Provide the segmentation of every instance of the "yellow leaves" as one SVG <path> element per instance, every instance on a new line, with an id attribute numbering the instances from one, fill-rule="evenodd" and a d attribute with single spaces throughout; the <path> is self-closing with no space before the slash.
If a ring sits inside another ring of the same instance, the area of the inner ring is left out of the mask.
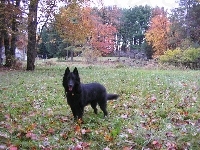
<path id="1" fill-rule="evenodd" d="M 82 8 L 77 4 L 72 4 L 67 7 L 68 8 L 62 8 L 60 11 L 60 15 L 59 13 L 56 17 L 56 28 L 61 36 L 62 37 L 72 44 L 75 45 L 75 42 L 83 43 L 86 42 L 86 37 L 88 37 L 90 33 L 90 29 L 91 31 L 93 27 L 91 21 L 92 23 L 90 12 L 91 11 L 89 7 Z"/>
<path id="2" fill-rule="evenodd" d="M 31 125 L 27 126 L 26 131 L 30 131 L 34 130 L 37 126 L 37 124 L 36 123 L 32 123 L 34 124 L 29 124 Z"/>

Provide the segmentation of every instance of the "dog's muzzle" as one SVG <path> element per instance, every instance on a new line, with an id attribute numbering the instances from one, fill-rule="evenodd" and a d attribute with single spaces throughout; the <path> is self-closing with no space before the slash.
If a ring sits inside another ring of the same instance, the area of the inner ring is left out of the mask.
<path id="1" fill-rule="evenodd" d="M 73 87 L 73 85 L 68 85 L 69 92 L 70 91 L 72 91 Z"/>

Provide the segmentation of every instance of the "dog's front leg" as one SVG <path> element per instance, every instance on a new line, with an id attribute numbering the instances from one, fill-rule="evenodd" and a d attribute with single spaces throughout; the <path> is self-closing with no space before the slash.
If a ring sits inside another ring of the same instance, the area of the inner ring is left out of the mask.
<path id="1" fill-rule="evenodd" d="M 74 117 L 74 120 L 77 120 L 78 118 L 78 114 L 76 108 L 77 107 L 71 107 L 72 112 Z"/>
<path id="2" fill-rule="evenodd" d="M 78 119 L 81 119 L 82 120 L 83 113 L 84 111 L 84 107 L 80 106 L 77 110 Z"/>

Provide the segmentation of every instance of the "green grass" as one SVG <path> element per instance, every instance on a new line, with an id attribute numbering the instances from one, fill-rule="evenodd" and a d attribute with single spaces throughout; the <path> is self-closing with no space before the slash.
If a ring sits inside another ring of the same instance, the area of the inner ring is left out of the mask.
<path id="1" fill-rule="evenodd" d="M 197 150 L 200 146 L 200 125 L 199 121 L 200 117 L 200 71 L 185 71 L 175 70 L 171 71 L 159 70 L 143 70 L 124 67 L 122 68 L 94 66 L 86 67 L 78 67 L 82 83 L 97 82 L 102 83 L 107 89 L 109 93 L 118 93 L 121 97 L 116 101 L 109 101 L 108 106 L 109 118 L 103 118 L 103 112 L 99 109 L 98 116 L 94 114 L 92 108 L 89 106 L 85 108 L 84 118 L 84 124 L 75 123 L 70 109 L 66 102 L 62 85 L 62 77 L 65 70 L 64 66 L 55 65 L 50 67 L 37 67 L 34 72 L 19 71 L 15 71 L 0 73 L 0 107 L 1 111 L 0 118 L 1 124 L 0 137 L 2 140 L 1 144 L 8 148 L 13 146 L 19 149 L 69 149 L 80 145 L 86 149 L 94 150 L 107 148 L 120 150 L 124 148 L 141 149 L 188 149 Z"/>

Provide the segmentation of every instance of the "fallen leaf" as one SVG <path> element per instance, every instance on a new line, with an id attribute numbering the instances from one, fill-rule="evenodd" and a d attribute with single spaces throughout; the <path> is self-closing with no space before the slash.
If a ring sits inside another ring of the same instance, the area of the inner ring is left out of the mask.
<path id="1" fill-rule="evenodd" d="M 84 142 L 82 142 L 81 145 L 83 148 L 84 149 L 89 147 L 90 145 L 90 143 Z"/>
<path id="2" fill-rule="evenodd" d="M 175 135 L 171 132 L 167 132 L 166 135 L 168 137 L 175 137 Z"/>
<path id="3" fill-rule="evenodd" d="M 168 149 L 169 150 L 176 150 L 177 148 L 177 147 L 174 143 L 168 142 L 165 144 Z"/>
<path id="4" fill-rule="evenodd" d="M 127 129 L 127 131 L 129 134 L 133 134 L 135 132 L 131 129 Z"/>
<path id="5" fill-rule="evenodd" d="M 82 129 L 81 132 L 83 134 L 90 133 L 92 131 L 88 129 Z"/>
<path id="6" fill-rule="evenodd" d="M 110 141 L 114 140 L 113 139 L 112 136 L 111 136 L 107 134 L 107 135 L 104 136 L 104 139 L 109 142 Z"/>
<path id="7" fill-rule="evenodd" d="M 37 139 L 37 135 L 31 132 L 28 132 L 26 135 L 26 137 L 32 139 L 32 140 L 36 140 Z"/>
<path id="8" fill-rule="evenodd" d="M 128 118 L 128 115 L 124 114 L 123 115 L 122 113 L 121 118 L 126 119 Z"/>
<path id="9" fill-rule="evenodd" d="M 76 145 L 73 149 L 74 150 L 82 150 L 83 149 L 81 145 L 80 144 Z"/>
<path id="10" fill-rule="evenodd" d="M 19 149 L 15 146 L 11 145 L 9 149 L 10 150 L 17 150 Z"/>
<path id="11" fill-rule="evenodd" d="M 53 133 L 54 135 L 54 131 L 55 132 L 53 128 L 49 128 L 48 131 L 48 133 L 52 135 Z"/>
<path id="12" fill-rule="evenodd" d="M 158 142 L 160 141 L 154 140 L 152 143 L 152 145 L 157 149 L 159 149 L 163 146 Z"/>
<path id="13" fill-rule="evenodd" d="M 124 147 L 123 150 L 132 150 L 132 147 Z"/>
<path id="14" fill-rule="evenodd" d="M 157 99 L 155 95 L 152 95 L 151 100 L 153 102 L 155 102 Z"/>
<path id="15" fill-rule="evenodd" d="M 111 150 L 111 149 L 107 147 L 102 150 Z"/>
<path id="16" fill-rule="evenodd" d="M 78 125 L 77 124 L 74 128 L 75 132 L 80 132 L 81 131 L 81 127 Z"/>

